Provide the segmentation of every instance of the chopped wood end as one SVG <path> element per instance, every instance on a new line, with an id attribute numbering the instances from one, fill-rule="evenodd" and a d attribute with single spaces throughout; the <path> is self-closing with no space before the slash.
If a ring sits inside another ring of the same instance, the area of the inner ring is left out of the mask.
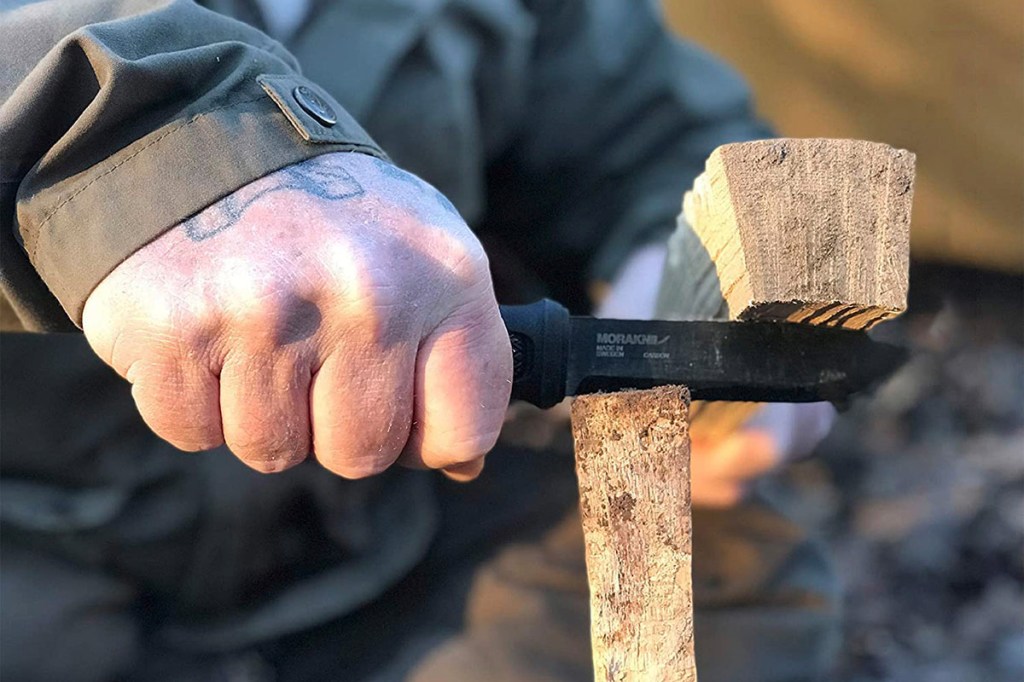
<path id="1" fill-rule="evenodd" d="M 738 319 L 742 321 L 765 321 L 788 322 L 831 327 L 840 327 L 859 330 L 869 329 L 879 323 L 898 316 L 903 310 L 851 302 L 835 301 L 792 301 L 790 302 L 775 302 L 753 303 L 741 312 Z"/>

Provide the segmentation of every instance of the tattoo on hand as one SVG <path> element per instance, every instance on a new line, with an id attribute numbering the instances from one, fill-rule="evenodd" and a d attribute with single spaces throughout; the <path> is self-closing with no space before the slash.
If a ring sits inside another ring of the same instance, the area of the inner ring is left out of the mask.
<path id="1" fill-rule="evenodd" d="M 374 162 L 381 174 L 392 179 L 400 181 L 413 186 L 421 191 L 425 186 L 430 187 L 415 176 L 390 163 L 384 161 L 374 157 Z M 448 198 L 435 188 L 431 187 L 436 201 L 446 212 L 460 219 L 462 219 L 458 211 Z"/>
<path id="2" fill-rule="evenodd" d="M 347 171 L 328 161 L 318 158 L 283 169 L 273 175 L 274 183 L 244 196 L 244 192 L 237 192 L 226 197 L 184 222 L 183 227 L 188 238 L 195 242 L 204 241 L 230 228 L 238 222 L 248 207 L 260 198 L 275 192 L 290 190 L 300 191 L 329 201 L 342 201 L 361 196 L 366 192 L 359 182 Z"/>

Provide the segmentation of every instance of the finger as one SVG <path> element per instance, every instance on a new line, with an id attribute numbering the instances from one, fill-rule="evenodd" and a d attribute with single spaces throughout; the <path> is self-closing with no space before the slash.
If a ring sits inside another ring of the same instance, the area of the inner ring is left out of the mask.
<path id="1" fill-rule="evenodd" d="M 221 372 L 221 410 L 224 438 L 229 449 L 242 461 L 255 470 L 267 473 L 282 471 L 303 461 L 310 451 L 309 389 L 310 373 L 308 362 L 292 352 L 279 351 L 240 351 L 228 357 Z"/>
<path id="2" fill-rule="evenodd" d="M 757 430 L 734 432 L 724 439 L 714 442 L 695 439 L 691 446 L 691 468 L 703 476 L 733 480 L 743 480 L 753 478 L 770 470 L 779 462 L 779 453 L 772 435 L 768 432 Z"/>
<path id="3" fill-rule="evenodd" d="M 405 446 L 409 435 L 413 409 L 413 389 L 415 365 L 415 348 L 397 344 L 386 349 L 366 349 L 357 357 L 336 355 L 328 358 L 313 378 L 310 394 L 313 434 L 313 450 L 319 462 L 327 469 L 345 478 L 358 479 L 382 472 L 394 463 Z"/>
<path id="4" fill-rule="evenodd" d="M 460 466 L 482 458 L 495 444 L 503 422 L 511 386 L 511 351 L 506 330 L 495 306 L 482 314 L 454 317 L 444 323 L 422 343 L 417 357 L 414 426 L 403 461 L 436 469 L 451 469 L 457 477 L 475 469 Z"/>
<path id="5" fill-rule="evenodd" d="M 744 429 L 757 429 L 769 432 L 774 436 L 781 457 L 786 459 L 800 457 L 810 453 L 830 430 L 836 415 L 835 407 L 826 402 L 816 403 L 773 403 L 765 405 L 746 422 Z"/>
<path id="6" fill-rule="evenodd" d="M 713 441 L 696 439 L 691 443 L 691 487 L 693 504 L 704 507 L 725 508 L 735 505 L 743 498 L 752 481 L 773 468 L 778 463 L 778 452 L 770 435 L 762 432 L 738 432 L 722 440 Z"/>
<path id="7" fill-rule="evenodd" d="M 459 482 L 468 482 L 477 478 L 483 471 L 485 464 L 485 458 L 482 457 L 462 464 L 451 466 L 442 470 L 445 476 L 454 481 Z"/>
<path id="8" fill-rule="evenodd" d="M 734 481 L 724 481 L 720 479 L 707 479 L 694 475 L 691 479 L 691 497 L 692 503 L 695 507 L 714 508 L 727 508 L 735 505 L 744 497 L 746 487 Z"/>
<path id="9" fill-rule="evenodd" d="M 219 382 L 209 368 L 187 361 L 168 362 L 164 360 L 136 361 L 125 372 L 126 377 L 132 384 L 132 394 L 140 414 L 148 426 L 159 436 L 177 448 L 186 451 L 197 451 L 215 448 L 223 443 L 219 397 Z"/>
<path id="10" fill-rule="evenodd" d="M 90 296 L 83 317 L 83 330 L 90 345 L 99 357 L 132 384 L 132 394 L 139 412 L 146 424 L 160 437 L 181 450 L 196 451 L 211 449 L 223 444 L 219 398 L 219 380 L 208 361 L 212 325 L 209 310 L 197 305 L 188 315 L 172 315 L 173 305 L 157 296 L 142 303 L 123 303 L 112 310 L 108 298 Z"/>

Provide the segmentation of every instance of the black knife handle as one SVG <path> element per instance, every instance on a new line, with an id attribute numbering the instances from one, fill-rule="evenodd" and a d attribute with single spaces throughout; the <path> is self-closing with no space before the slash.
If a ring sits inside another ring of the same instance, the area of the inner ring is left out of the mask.
<path id="1" fill-rule="evenodd" d="M 545 409 L 553 406 L 565 398 L 565 389 L 570 318 L 567 309 L 551 299 L 544 299 L 531 304 L 514 306 L 500 306 L 500 313 L 508 331 L 513 355 L 513 374 L 512 399 L 525 401 Z"/>

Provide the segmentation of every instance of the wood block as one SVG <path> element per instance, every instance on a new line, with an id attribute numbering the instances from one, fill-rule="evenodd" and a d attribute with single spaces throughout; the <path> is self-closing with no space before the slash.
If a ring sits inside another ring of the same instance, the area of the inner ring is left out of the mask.
<path id="1" fill-rule="evenodd" d="M 689 395 L 684 387 L 663 387 L 649 390 L 579 396 L 572 405 L 572 419 L 591 604 L 591 630 L 596 681 L 690 682 L 696 679 L 693 639 L 688 411 Z"/>
<path id="2" fill-rule="evenodd" d="M 914 176 L 914 154 L 878 143 L 853 140 L 805 139 L 774 139 L 725 145 L 715 150 L 684 200 L 677 230 L 670 239 L 668 264 L 655 315 L 664 319 L 715 319 L 784 321 L 866 329 L 905 310 L 909 264 L 909 229 Z M 691 410 L 692 432 L 696 438 L 719 438 L 738 427 L 757 409 L 754 403 L 694 403 Z"/>
<path id="3" fill-rule="evenodd" d="M 683 214 L 692 231 L 689 260 L 709 259 L 712 269 L 693 273 L 700 296 L 712 296 L 716 280 L 730 319 L 787 321 L 862 329 L 897 315 L 906 308 L 909 256 L 909 231 L 914 175 L 914 154 L 882 144 L 855 140 L 803 139 L 777 139 L 725 145 L 715 150 L 683 203 Z"/>

